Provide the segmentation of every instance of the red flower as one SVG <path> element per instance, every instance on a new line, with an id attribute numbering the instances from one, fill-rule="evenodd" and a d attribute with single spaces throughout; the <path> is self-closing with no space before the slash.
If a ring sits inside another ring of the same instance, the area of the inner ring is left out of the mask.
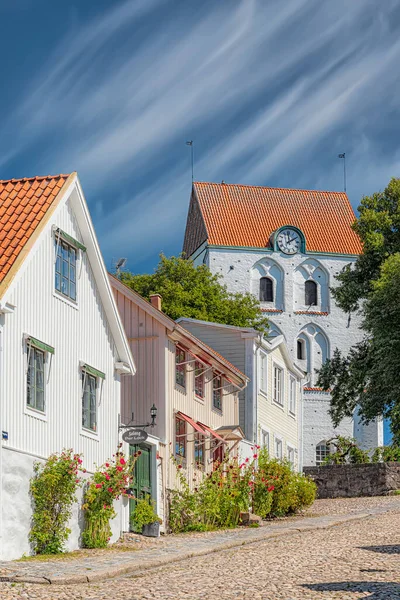
<path id="1" fill-rule="evenodd" d="M 98 485 L 97 483 L 95 487 L 99 489 L 100 487 L 101 489 L 102 485 L 100 482 Z"/>
<path id="2" fill-rule="evenodd" d="M 125 463 L 127 462 L 123 459 L 125 458 L 121 458 L 120 460 L 120 464 L 123 465 L 127 464 Z"/>
<path id="3" fill-rule="evenodd" d="M 257 459 L 258 455 L 256 454 L 254 454 L 253 457 L 255 459 Z"/>
<path id="4" fill-rule="evenodd" d="M 119 466 L 117 466 L 116 469 L 118 472 L 122 472 L 123 471 L 123 467 Z"/>
<path id="5" fill-rule="evenodd" d="M 110 479 L 110 475 L 109 474 L 105 474 L 105 477 L 108 482 Z"/>
<path id="6" fill-rule="evenodd" d="M 76 483 L 79 483 L 81 481 L 78 479 L 76 479 Z"/>
<path id="7" fill-rule="evenodd" d="M 246 463 L 248 463 L 250 459 L 247 457 L 245 460 Z"/>
<path id="8" fill-rule="evenodd" d="M 137 453 L 138 457 L 139 456 L 143 453 L 142 452 L 140 449 Z"/>
<path id="9" fill-rule="evenodd" d="M 255 447 L 259 450 L 261 447 L 262 446 L 258 445 Z"/>
<path id="10" fill-rule="evenodd" d="M 273 485 L 272 484 L 269 488 L 268 486 L 268 492 L 271 492 L 275 489 Z"/>
<path id="11" fill-rule="evenodd" d="M 109 493 L 113 493 L 113 488 L 112 487 L 108 487 L 107 490 Z"/>
<path id="12" fill-rule="evenodd" d="M 105 463 L 106 468 L 108 468 L 110 466 L 109 463 Z"/>
<path id="13" fill-rule="evenodd" d="M 81 460 L 79 457 L 77 462 L 80 464 L 82 464 L 83 460 L 82 462 L 82 458 Z"/>

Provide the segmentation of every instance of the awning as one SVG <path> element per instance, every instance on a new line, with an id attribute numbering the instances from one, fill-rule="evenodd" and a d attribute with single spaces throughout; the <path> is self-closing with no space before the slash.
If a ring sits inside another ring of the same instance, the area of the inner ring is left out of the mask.
<path id="1" fill-rule="evenodd" d="M 55 229 L 56 236 L 58 236 L 73 246 L 85 252 L 86 251 L 86 247 L 80 242 L 59 228 Z"/>
<path id="2" fill-rule="evenodd" d="M 183 413 L 177 411 L 176 416 L 184 420 L 190 424 L 194 429 L 203 435 L 207 435 L 207 431 L 201 426 L 188 416 Z"/>
<path id="3" fill-rule="evenodd" d="M 29 344 L 39 349 L 49 353 L 53 355 L 55 351 L 53 347 L 31 336 L 27 336 L 26 339 L 27 339 Z"/>
<path id="4" fill-rule="evenodd" d="M 81 363 L 81 368 L 89 374 L 95 377 L 102 378 L 100 379 L 105 379 L 105 373 L 104 373 L 97 369 L 88 365 L 85 363 Z"/>
<path id="5" fill-rule="evenodd" d="M 226 441 L 239 441 L 243 439 L 244 439 L 244 434 L 240 427 L 236 425 L 237 426 L 223 426 L 219 428 L 218 427 L 218 431 L 223 437 Z"/>
<path id="6" fill-rule="evenodd" d="M 216 432 L 212 429 L 206 425 L 199 423 L 199 425 L 214 437 L 219 440 L 221 441 L 225 441 L 223 437 L 222 437 Z"/>

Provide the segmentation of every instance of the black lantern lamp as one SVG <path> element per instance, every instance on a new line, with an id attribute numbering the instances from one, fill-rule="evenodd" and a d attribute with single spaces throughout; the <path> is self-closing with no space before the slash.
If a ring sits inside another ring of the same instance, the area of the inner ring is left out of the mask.
<path id="1" fill-rule="evenodd" d="M 155 422 L 157 414 L 157 408 L 154 403 L 153 404 L 150 410 L 151 419 L 151 423 L 150 426 L 153 427 L 156 425 L 156 422 Z"/>

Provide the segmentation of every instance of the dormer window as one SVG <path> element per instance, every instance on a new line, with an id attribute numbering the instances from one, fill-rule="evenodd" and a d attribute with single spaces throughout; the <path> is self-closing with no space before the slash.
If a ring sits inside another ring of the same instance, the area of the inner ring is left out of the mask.
<path id="1" fill-rule="evenodd" d="M 55 271 L 55 289 L 63 295 L 76 302 L 76 265 L 77 253 L 75 248 L 62 240 L 56 240 L 57 249 L 57 253 Z"/>
<path id="2" fill-rule="evenodd" d="M 274 300 L 273 289 L 273 281 L 271 278 L 267 277 L 263 277 L 260 279 L 260 283 L 259 298 L 261 302 L 273 302 Z"/>

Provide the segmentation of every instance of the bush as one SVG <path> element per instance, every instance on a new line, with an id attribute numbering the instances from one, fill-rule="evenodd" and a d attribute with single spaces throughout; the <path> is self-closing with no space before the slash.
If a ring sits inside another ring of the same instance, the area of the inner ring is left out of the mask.
<path id="1" fill-rule="evenodd" d="M 379 462 L 400 462 L 400 447 L 396 445 L 389 446 L 384 446 L 376 448 L 372 456 L 372 462 L 376 463 Z"/>
<path id="2" fill-rule="evenodd" d="M 110 520 L 116 516 L 113 504 L 125 491 L 132 479 L 133 469 L 136 457 L 129 460 L 125 460 L 123 453 L 118 450 L 114 457 L 96 470 L 91 481 L 88 482 L 82 508 L 85 512 L 85 528 L 82 534 L 82 539 L 84 547 L 89 548 L 103 548 L 107 546 L 111 536 Z"/>
<path id="3" fill-rule="evenodd" d="M 44 464 L 36 462 L 34 466 L 35 474 L 30 483 L 30 491 L 33 499 L 34 507 L 32 519 L 32 525 L 29 538 L 35 554 L 55 554 L 63 552 L 65 544 L 71 531 L 67 526 L 69 520 L 71 516 L 73 503 L 76 502 L 76 490 L 81 484 L 81 480 L 78 475 L 82 461 L 80 456 L 70 449 L 63 450 L 61 454 L 52 454 Z"/>
<path id="4" fill-rule="evenodd" d="M 157 522 L 161 523 L 161 520 L 158 516 L 155 511 L 155 502 L 151 500 L 150 496 L 147 496 L 143 499 L 137 500 L 136 506 L 134 511 L 131 517 L 131 523 L 135 531 L 141 532 L 144 526 Z"/>
<path id="5" fill-rule="evenodd" d="M 258 453 L 255 448 L 252 462 L 248 459 L 239 465 L 237 458 L 231 459 L 227 458 L 211 473 L 204 475 L 196 487 L 192 490 L 180 465 L 175 462 L 180 483 L 180 490 L 170 490 L 169 525 L 172 532 L 195 531 L 203 531 L 211 529 L 234 527 L 238 525 L 241 512 L 246 512 L 251 508 L 253 512 L 264 519 L 269 516 L 282 516 L 312 504 L 316 496 L 316 485 L 310 479 L 292 471 L 288 462 L 269 459 L 267 452 L 263 449 Z"/>

